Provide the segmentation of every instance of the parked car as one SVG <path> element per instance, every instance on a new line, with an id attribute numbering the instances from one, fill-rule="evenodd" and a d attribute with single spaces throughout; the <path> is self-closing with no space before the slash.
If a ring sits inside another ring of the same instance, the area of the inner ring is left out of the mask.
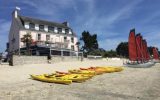
<path id="1" fill-rule="evenodd" d="M 8 60 L 8 52 L 3 52 L 1 55 L 1 61 L 3 62 L 7 62 Z"/>

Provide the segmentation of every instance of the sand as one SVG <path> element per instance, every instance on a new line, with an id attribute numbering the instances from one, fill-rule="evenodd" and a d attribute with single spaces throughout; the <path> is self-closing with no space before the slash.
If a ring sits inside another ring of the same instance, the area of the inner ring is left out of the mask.
<path id="1" fill-rule="evenodd" d="M 78 61 L 70 62 L 62 62 L 51 64 L 37 64 L 17 66 L 0 65 L 0 100 L 65 100 L 120 100 L 160 100 L 160 64 L 156 64 L 156 65 L 150 68 L 129 68 L 125 67 L 125 70 L 121 72 L 102 74 L 104 75 L 99 75 L 83 83 L 73 83 L 70 85 L 65 85 L 50 83 L 46 83 L 37 81 L 30 79 L 30 74 L 36 74 L 51 73 L 57 70 L 60 71 L 67 71 L 68 69 L 72 69 L 81 67 L 98 66 L 122 66 L 123 62 L 122 60 L 87 60 L 82 62 Z"/>

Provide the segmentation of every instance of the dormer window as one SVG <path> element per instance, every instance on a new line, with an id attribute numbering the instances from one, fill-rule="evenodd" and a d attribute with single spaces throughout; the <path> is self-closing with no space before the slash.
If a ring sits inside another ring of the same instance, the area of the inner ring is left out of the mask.
<path id="1" fill-rule="evenodd" d="M 33 23 L 29 23 L 29 29 L 35 29 L 35 24 Z"/>
<path id="2" fill-rule="evenodd" d="M 73 35 L 73 33 L 71 29 L 69 29 L 69 34 Z"/>
<path id="3" fill-rule="evenodd" d="M 58 28 L 58 33 L 62 33 L 62 28 Z"/>
<path id="4" fill-rule="evenodd" d="M 69 33 L 69 29 L 65 29 L 65 34 L 68 34 Z"/>
<path id="5" fill-rule="evenodd" d="M 40 31 L 44 31 L 44 25 L 39 25 L 39 29 Z"/>
<path id="6" fill-rule="evenodd" d="M 48 26 L 48 32 L 52 32 L 53 34 L 54 30 L 54 27 L 50 26 Z"/>

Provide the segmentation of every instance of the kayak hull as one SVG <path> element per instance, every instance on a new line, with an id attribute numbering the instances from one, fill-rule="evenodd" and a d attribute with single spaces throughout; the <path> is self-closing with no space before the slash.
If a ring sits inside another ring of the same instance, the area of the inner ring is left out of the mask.
<path id="1" fill-rule="evenodd" d="M 61 77 L 65 79 L 72 80 L 74 82 L 83 82 L 89 79 L 90 79 L 90 77 L 84 76 L 83 76 L 80 74 L 68 74 L 70 75 L 65 75 Z"/>
<path id="2" fill-rule="evenodd" d="M 89 76 L 93 75 L 92 76 L 96 75 L 96 72 L 94 71 L 82 70 L 67 70 L 71 73 L 78 74 L 91 75 Z"/>
<path id="3" fill-rule="evenodd" d="M 123 70 L 125 70 L 121 67 L 96 67 L 101 69 L 106 73 L 108 73 L 119 72 Z"/>
<path id="4" fill-rule="evenodd" d="M 137 63 L 133 64 L 131 64 L 129 63 L 123 65 L 127 67 L 138 68 L 147 68 L 152 67 L 155 63 L 151 61 L 149 62 L 142 63 L 138 64 Z"/>
<path id="5" fill-rule="evenodd" d="M 156 63 L 160 63 L 160 60 L 154 59 L 153 58 L 153 62 Z"/>
<path id="6" fill-rule="evenodd" d="M 72 80 L 69 80 L 58 77 L 47 77 L 43 75 L 30 75 L 32 79 L 44 82 L 55 83 L 63 84 L 67 84 L 67 85 L 72 83 Z"/>
<path id="7" fill-rule="evenodd" d="M 80 70 L 92 71 L 96 71 L 95 72 L 96 75 L 100 75 L 104 73 L 104 71 L 103 70 L 94 68 L 95 69 L 89 68 L 80 68 Z"/>
<path id="8" fill-rule="evenodd" d="M 81 74 L 61 74 L 57 73 L 54 73 L 50 74 L 45 74 L 46 77 L 57 78 L 61 78 L 67 80 L 72 80 L 72 82 L 83 82 L 91 78 L 90 76 Z"/>

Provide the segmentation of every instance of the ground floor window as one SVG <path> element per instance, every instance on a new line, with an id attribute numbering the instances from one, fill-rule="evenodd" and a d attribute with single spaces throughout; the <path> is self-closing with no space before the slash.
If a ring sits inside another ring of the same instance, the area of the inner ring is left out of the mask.
<path id="1" fill-rule="evenodd" d="M 49 41 L 50 39 L 50 35 L 46 35 L 46 41 Z"/>

